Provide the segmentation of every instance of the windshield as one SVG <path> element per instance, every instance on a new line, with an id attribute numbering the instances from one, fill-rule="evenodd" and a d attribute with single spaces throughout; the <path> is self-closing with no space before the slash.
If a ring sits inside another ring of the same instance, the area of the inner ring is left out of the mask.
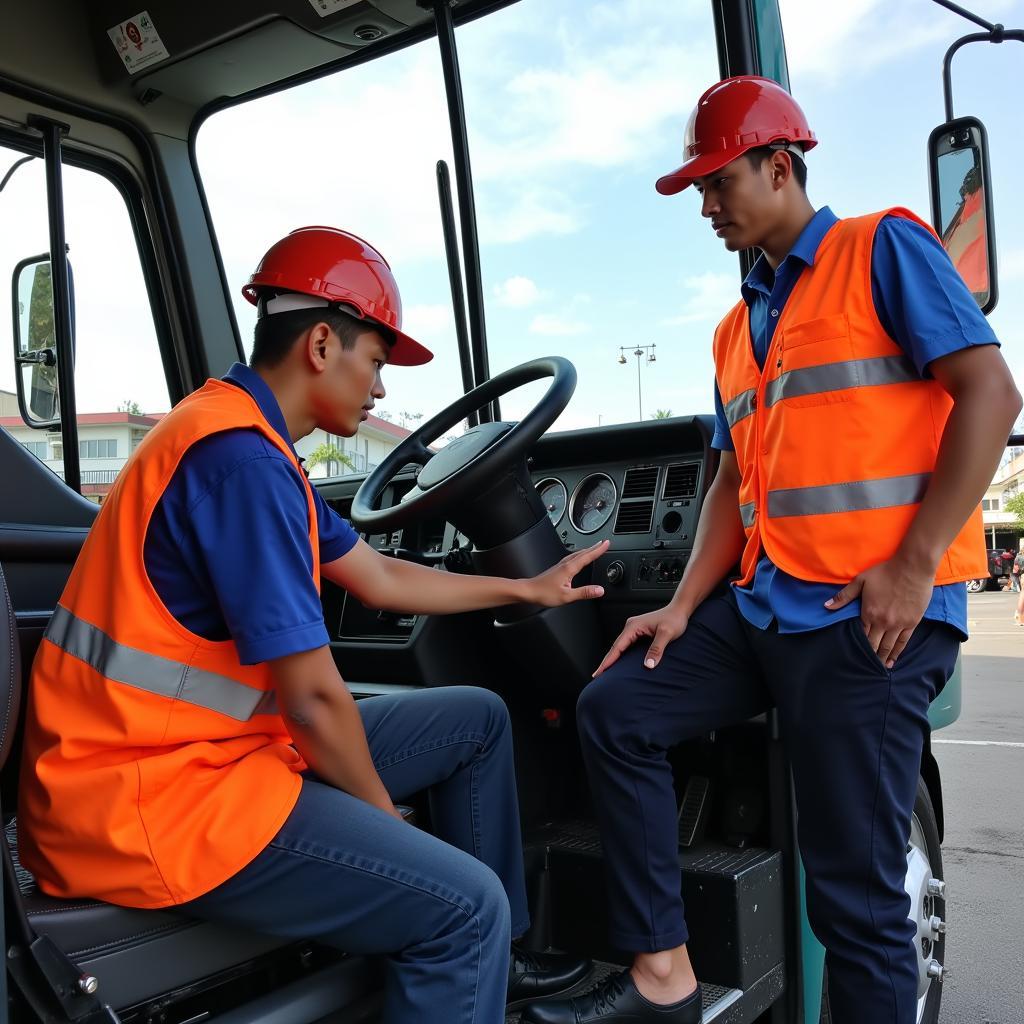
<path id="1" fill-rule="evenodd" d="M 623 422 L 671 410 L 674 414 L 711 410 L 710 333 L 716 318 L 736 299 L 736 262 L 691 222 L 694 203 L 669 204 L 654 192 L 654 179 L 679 162 L 687 103 L 718 75 L 713 28 L 705 1 L 667 5 L 657 0 L 596 4 L 588 0 L 523 0 L 457 32 L 476 193 L 492 375 L 539 355 L 565 354 L 577 367 L 581 384 L 555 429 Z M 452 157 L 439 50 L 433 39 L 355 68 L 214 114 L 199 132 L 197 153 L 246 351 L 251 347 L 253 309 L 237 294 L 267 246 L 299 225 L 327 223 L 350 229 L 378 246 L 391 263 L 402 291 L 407 331 L 435 349 L 435 361 L 425 368 L 386 370 L 387 397 L 377 408 L 401 424 L 438 411 L 462 392 L 435 179 L 436 159 Z M 510 395 L 501 405 L 504 418 L 520 418 L 545 386 L 540 383 Z"/>
<path id="2" fill-rule="evenodd" d="M 712 411 L 712 330 L 739 295 L 739 266 L 699 215 L 698 197 L 690 190 L 670 199 L 656 194 L 654 180 L 680 163 L 685 121 L 698 95 L 719 76 L 712 19 L 706 0 L 595 3 L 588 0 L 523 0 L 456 30 L 475 185 L 492 375 L 536 356 L 561 354 L 577 365 L 580 386 L 555 430 Z M 381 413 L 406 426 L 437 411 L 461 393 L 461 383 L 435 184 L 435 161 L 452 156 L 438 46 L 432 39 L 358 67 L 213 115 L 199 134 L 198 155 L 245 345 L 250 346 L 254 311 L 237 293 L 265 249 L 285 232 L 303 224 L 330 223 L 353 230 L 378 246 L 392 263 L 404 296 L 407 330 L 433 348 L 437 358 L 426 368 L 387 370 Z M 965 29 L 961 20 L 925 1 L 873 16 L 831 9 L 827 18 L 808 0 L 781 0 L 792 88 L 822 142 L 808 159 L 810 201 L 843 216 L 904 204 L 929 219 L 925 139 L 942 117 L 941 58 L 948 43 Z M 1024 205 L 1015 200 L 1024 144 L 1014 125 L 1015 67 L 1013 48 L 976 45 L 958 54 L 954 75 L 957 113 L 975 113 L 988 122 L 992 144 L 1002 298 L 991 320 L 1018 380 L 1024 380 L 1024 289 Z M 502 400 L 504 418 L 521 418 L 545 386 L 539 382 Z"/>
<path id="3" fill-rule="evenodd" d="M 398 280 L 404 307 L 403 329 L 433 350 L 436 358 L 424 367 L 387 369 L 383 377 L 388 394 L 375 411 L 396 424 L 414 425 L 419 416 L 432 414 L 456 399 L 462 390 L 435 177 L 436 160 L 452 160 L 447 111 L 437 41 L 431 40 L 355 68 L 217 113 L 199 130 L 197 155 L 246 356 L 251 351 L 255 309 L 239 293 L 264 253 L 275 241 L 299 226 L 324 224 L 344 228 L 366 239 L 384 254 Z"/>

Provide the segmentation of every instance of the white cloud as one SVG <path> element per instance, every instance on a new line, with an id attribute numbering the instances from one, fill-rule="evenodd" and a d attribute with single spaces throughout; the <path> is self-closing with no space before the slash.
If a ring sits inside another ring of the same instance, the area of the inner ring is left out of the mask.
<path id="1" fill-rule="evenodd" d="M 568 320 L 555 314 L 540 314 L 534 318 L 529 327 L 530 333 L 547 336 L 571 336 L 583 334 L 589 331 L 589 326 L 579 321 Z"/>
<path id="2" fill-rule="evenodd" d="M 484 189 L 477 197 L 478 202 L 481 237 L 492 243 L 513 243 L 544 235 L 569 235 L 578 230 L 583 220 L 570 196 L 556 190 L 536 188 L 518 192 L 512 196 L 505 196 L 502 189 Z"/>
<path id="3" fill-rule="evenodd" d="M 687 324 L 713 320 L 720 320 L 739 298 L 739 288 L 737 275 L 714 272 L 707 272 L 687 278 L 682 284 L 691 294 L 681 314 L 662 320 L 662 326 L 682 326 Z"/>
<path id="4" fill-rule="evenodd" d="M 411 336 L 434 337 L 449 330 L 453 323 L 452 309 L 449 305 L 435 304 L 412 305 L 403 311 L 403 327 Z"/>
<path id="5" fill-rule="evenodd" d="M 494 293 L 499 305 L 514 308 L 521 308 L 529 306 L 537 302 L 541 298 L 541 293 L 533 279 L 523 276 L 514 276 L 505 280 L 494 288 Z"/>
<path id="6" fill-rule="evenodd" d="M 956 36 L 971 31 L 966 21 L 929 3 L 895 4 L 880 0 L 850 0 L 829 4 L 824 17 L 821 0 L 780 0 L 780 5 L 789 67 L 807 75 L 817 75 L 831 82 L 862 76 L 887 61 L 906 56 L 930 44 L 951 42 Z M 985 15 L 994 19 L 1000 11 L 1012 11 L 1017 0 L 989 0 Z M 883 37 L 877 30 L 880 20 L 887 26 Z"/>

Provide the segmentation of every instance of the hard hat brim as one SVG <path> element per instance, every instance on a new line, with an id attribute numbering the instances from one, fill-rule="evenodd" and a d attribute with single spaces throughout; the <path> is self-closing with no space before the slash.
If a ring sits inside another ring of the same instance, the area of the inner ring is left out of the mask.
<path id="1" fill-rule="evenodd" d="M 402 332 L 391 328 L 384 328 L 393 334 L 395 341 L 391 347 L 388 361 L 389 365 L 410 366 L 421 365 L 431 361 L 435 356 L 429 349 Z"/>
<path id="2" fill-rule="evenodd" d="M 695 179 L 717 171 L 742 154 L 743 150 L 729 153 L 723 151 L 711 154 L 704 154 L 691 159 L 675 170 L 659 178 L 656 183 L 657 193 L 664 195 L 674 195 L 686 189 Z"/>

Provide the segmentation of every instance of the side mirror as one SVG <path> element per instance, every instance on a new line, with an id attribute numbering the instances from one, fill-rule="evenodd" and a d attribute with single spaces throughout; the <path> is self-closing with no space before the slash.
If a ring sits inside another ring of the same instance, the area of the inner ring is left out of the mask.
<path id="1" fill-rule="evenodd" d="M 995 308 L 998 298 L 995 235 L 987 133 L 981 121 L 973 117 L 959 117 L 932 130 L 928 140 L 929 180 L 933 225 L 954 265 L 960 273 L 983 313 L 987 315 Z"/>
<path id="2" fill-rule="evenodd" d="M 57 368 L 57 352 L 54 321 L 52 272 L 48 253 L 23 260 L 15 267 L 12 280 L 13 304 L 13 334 L 17 393 L 22 417 L 27 425 L 36 429 L 54 428 L 60 423 Z M 71 283 L 71 305 L 74 310 L 74 291 Z M 69 285 L 72 280 L 69 262 Z M 74 334 L 72 313 L 72 339 Z"/>

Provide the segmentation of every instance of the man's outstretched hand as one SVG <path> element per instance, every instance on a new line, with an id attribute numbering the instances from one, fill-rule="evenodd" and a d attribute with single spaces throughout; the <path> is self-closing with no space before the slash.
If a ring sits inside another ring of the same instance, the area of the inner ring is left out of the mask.
<path id="1" fill-rule="evenodd" d="M 687 627 L 689 616 L 675 609 L 670 605 L 654 611 L 630 618 L 593 675 L 595 678 L 616 662 L 624 652 L 643 637 L 653 637 L 644 660 L 645 668 L 654 669 L 660 661 L 667 645 L 682 635 Z"/>
<path id="2" fill-rule="evenodd" d="M 596 584 L 575 588 L 571 585 L 575 577 L 607 550 L 609 542 L 606 540 L 568 555 L 548 570 L 527 581 L 527 602 L 550 607 L 558 606 L 581 600 L 598 598 L 604 595 L 604 588 Z"/>

